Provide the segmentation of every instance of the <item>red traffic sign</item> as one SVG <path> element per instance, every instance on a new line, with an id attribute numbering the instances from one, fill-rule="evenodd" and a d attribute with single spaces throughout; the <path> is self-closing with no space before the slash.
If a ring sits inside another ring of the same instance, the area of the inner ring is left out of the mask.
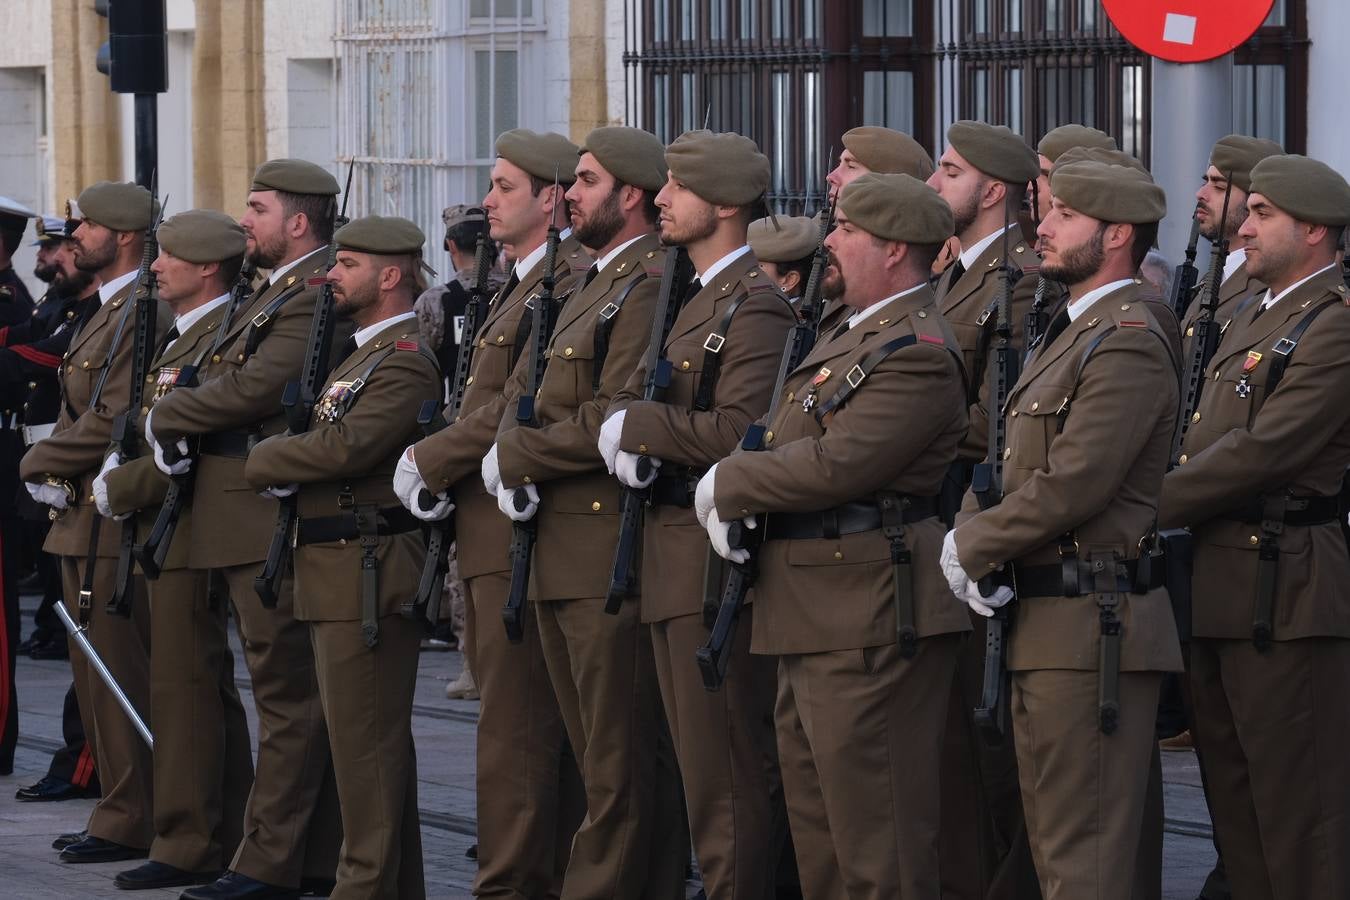
<path id="1" fill-rule="evenodd" d="M 1269 15 L 1275 0 L 1103 0 L 1103 5 L 1110 19 L 1126 40 L 1142 51 L 1157 58 L 1179 63 L 1208 61 L 1228 53 L 1252 36 Z"/>

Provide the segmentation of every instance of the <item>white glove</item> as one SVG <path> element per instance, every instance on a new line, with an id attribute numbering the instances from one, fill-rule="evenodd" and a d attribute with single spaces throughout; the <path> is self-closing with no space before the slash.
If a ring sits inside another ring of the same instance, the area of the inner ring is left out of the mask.
<path id="1" fill-rule="evenodd" d="M 501 477 L 498 456 L 497 444 L 495 442 L 481 461 L 481 477 L 486 490 L 490 494 L 496 494 L 501 486 Z"/>
<path id="2" fill-rule="evenodd" d="M 514 522 L 524 522 L 534 517 L 537 513 L 540 497 L 535 484 L 525 484 L 518 488 L 512 488 L 498 487 L 497 496 L 499 509 Z M 523 491 L 527 498 L 527 504 L 523 510 L 517 510 L 515 503 L 515 495 L 517 491 Z"/>
<path id="3" fill-rule="evenodd" d="M 607 418 L 601 428 L 597 443 L 599 451 L 610 474 L 615 474 L 615 459 L 619 450 L 626 410 L 621 410 Z"/>
<path id="4" fill-rule="evenodd" d="M 69 504 L 69 499 L 65 490 L 55 485 L 40 483 L 26 482 L 25 486 L 32 497 L 37 503 L 47 505 L 59 510 L 65 510 Z"/>
<path id="5" fill-rule="evenodd" d="M 106 478 L 109 473 L 123 463 L 120 453 L 114 451 L 106 458 L 102 467 L 92 483 L 92 492 L 97 510 L 101 515 L 111 518 L 115 521 L 122 521 L 128 517 L 129 513 L 114 515 L 109 504 Z"/>
<path id="6" fill-rule="evenodd" d="M 723 523 L 720 519 L 715 508 L 709 511 L 705 525 L 711 544 L 715 552 L 724 559 L 734 563 L 744 563 L 748 561 L 750 555 L 746 549 L 732 549 L 729 544 L 729 531 L 732 523 Z M 751 529 L 757 528 L 754 516 L 750 516 L 741 520 L 744 527 Z"/>
<path id="7" fill-rule="evenodd" d="M 962 600 L 975 612 L 987 618 L 992 616 L 995 610 L 1005 605 L 1012 600 L 1014 594 L 1011 588 L 1005 585 L 998 586 L 989 598 L 982 595 L 976 583 L 967 579 L 966 585 L 961 592 L 956 595 Z"/>
<path id="8" fill-rule="evenodd" d="M 629 488 L 638 489 L 646 488 L 654 482 L 658 475 L 662 461 L 654 457 L 647 457 L 650 464 L 650 469 L 646 478 L 640 478 L 638 472 L 638 461 L 643 458 L 640 455 L 619 450 L 614 463 L 614 473 L 620 482 Z"/>
<path id="9" fill-rule="evenodd" d="M 695 512 L 700 525 L 706 528 L 709 515 L 715 507 L 714 493 L 715 487 L 715 474 L 718 464 L 714 463 L 699 481 L 696 487 L 694 501 Z"/>
<path id="10" fill-rule="evenodd" d="M 955 532 L 951 530 L 945 535 L 940 556 L 940 565 L 943 573 L 953 593 L 959 596 L 969 579 L 960 562 L 954 536 Z"/>
<path id="11" fill-rule="evenodd" d="M 296 493 L 299 487 L 298 483 L 291 483 L 282 485 L 272 485 L 259 492 L 259 495 L 265 498 L 279 500 L 290 496 Z"/>
<path id="12" fill-rule="evenodd" d="M 167 475 L 183 475 L 191 468 L 192 460 L 186 456 L 188 447 L 185 439 L 179 438 L 175 445 L 181 458 L 171 465 L 166 461 L 161 444 L 155 439 L 151 424 L 154 410 L 152 409 L 146 416 L 143 427 L 147 443 L 152 447 L 155 464 L 160 471 Z"/>
<path id="13" fill-rule="evenodd" d="M 446 493 L 433 493 L 423 479 L 416 465 L 413 446 L 408 446 L 400 457 L 393 478 L 393 489 L 401 503 L 419 520 L 433 522 L 445 519 L 456 508 Z M 433 504 L 428 508 L 423 508 L 421 502 L 424 492 L 434 498 Z"/>

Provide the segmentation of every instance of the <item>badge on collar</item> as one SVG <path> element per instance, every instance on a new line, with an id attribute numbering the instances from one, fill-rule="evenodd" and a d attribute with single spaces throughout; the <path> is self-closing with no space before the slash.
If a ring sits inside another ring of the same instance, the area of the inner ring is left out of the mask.
<path id="1" fill-rule="evenodd" d="M 808 412 L 816 405 L 819 388 L 827 381 L 831 374 L 831 370 L 827 367 L 822 367 L 811 379 L 806 397 L 802 400 L 802 408 L 804 412 Z"/>
<path id="2" fill-rule="evenodd" d="M 1243 363 L 1241 375 L 1235 389 L 1236 395 L 1243 399 L 1248 398 L 1251 392 L 1250 379 L 1252 374 L 1262 359 L 1262 353 L 1251 349 Z"/>

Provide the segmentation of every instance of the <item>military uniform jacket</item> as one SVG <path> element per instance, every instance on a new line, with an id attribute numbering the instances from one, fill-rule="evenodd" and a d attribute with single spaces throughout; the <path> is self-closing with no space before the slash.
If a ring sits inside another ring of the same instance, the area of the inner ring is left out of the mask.
<path id="1" fill-rule="evenodd" d="M 286 430 L 280 399 L 287 382 L 299 380 L 307 352 L 312 317 L 318 301 L 319 283 L 326 271 L 327 248 L 321 248 L 303 259 L 273 286 L 265 281 L 233 315 L 220 348 L 203 363 L 197 388 L 175 390 L 155 407 L 152 429 L 157 439 L 166 444 L 179 437 L 226 432 L 257 432 L 265 436 Z M 199 455 L 193 499 L 197 520 L 191 536 L 190 567 L 204 569 L 255 563 L 265 559 L 276 515 L 276 502 L 259 496 L 244 477 L 244 456 L 217 455 L 208 451 Z M 339 322 L 334 341 L 339 346 L 350 332 L 348 324 Z M 290 296 L 264 323 L 260 317 L 284 294 Z M 256 348 L 250 355 L 247 344 L 255 340 Z"/>
<path id="2" fill-rule="evenodd" d="M 55 423 L 60 405 L 60 388 L 57 376 L 73 336 L 99 305 L 95 293 L 84 299 L 74 297 L 58 298 L 51 294 L 25 322 L 0 329 L 0 410 L 7 419 L 16 413 L 21 424 L 32 425 Z"/>
<path id="3" fill-rule="evenodd" d="M 669 467 L 689 466 L 697 476 L 736 448 L 749 425 L 767 412 L 788 331 L 796 315 L 776 285 L 764 275 L 753 252 L 748 250 L 720 272 L 682 307 L 665 344 L 664 354 L 675 366 L 666 402 L 642 401 L 646 371 L 640 364 L 612 402 L 612 409 L 627 409 L 620 449 L 653 456 Z M 641 612 L 644 622 L 660 621 L 701 611 L 703 575 L 709 547 L 692 507 L 658 505 L 645 511 Z M 730 306 L 744 296 L 721 345 L 721 368 L 710 410 L 694 411 L 693 406 L 708 354 L 705 348 Z"/>
<path id="4" fill-rule="evenodd" d="M 526 303 L 539 295 L 544 275 L 542 258 L 508 293 L 496 293 L 478 332 L 470 374 L 458 417 L 450 426 L 418 443 L 415 456 L 420 474 L 433 491 L 451 490 L 456 504 L 456 549 L 460 575 L 465 578 L 510 570 L 511 521 L 498 510 L 496 497 L 487 494 L 481 480 L 481 461 L 492 445 L 504 415 L 514 412 L 516 395 L 509 384 L 512 371 L 521 360 L 528 362 L 529 326 Z M 570 235 L 560 242 L 555 261 L 555 303 L 564 297 L 592 262 L 580 244 Z"/>
<path id="5" fill-rule="evenodd" d="M 1248 273 L 1245 260 L 1230 277 L 1222 281 L 1213 320 L 1222 335 L 1226 332 L 1243 301 L 1254 299 L 1257 303 L 1266 290 L 1266 286 Z M 1208 272 L 1199 285 L 1194 299 L 1186 310 L 1181 322 L 1184 351 L 1190 353 L 1190 341 L 1194 333 L 1194 326 L 1199 315 L 1201 306 L 1200 299 L 1208 288 Z"/>
<path id="6" fill-rule="evenodd" d="M 1022 565 L 1060 565 L 1059 540 L 1072 531 L 1081 561 L 1095 551 L 1112 551 L 1124 560 L 1138 557 L 1141 540 L 1151 531 L 1173 433 L 1178 399 L 1178 377 L 1165 334 L 1137 298 L 1138 286 L 1131 283 L 1097 300 L 1052 342 L 1037 349 L 1011 393 L 1006 408 L 1008 445 L 1004 455 L 1004 500 L 984 513 L 972 493 L 967 492 L 956 530 L 957 549 L 966 572 L 976 578 L 1010 561 Z M 1016 607 L 1009 654 L 1009 668 L 1097 670 L 1099 654 L 1099 613 L 1096 593 L 1071 597 L 1021 597 Z M 1122 624 L 1122 671 L 1165 671 L 1181 669 L 1179 646 L 1167 591 L 1161 587 L 1146 594 L 1120 593 L 1117 614 Z M 1079 372 L 1086 348 L 1105 333 L 1101 341 Z"/>
<path id="7" fill-rule="evenodd" d="M 892 491 L 917 497 L 935 497 L 967 427 L 964 377 L 954 335 L 938 313 L 932 290 L 925 284 L 915 292 L 890 302 L 838 337 L 823 336 L 806 360 L 787 377 L 779 404 L 767 417 L 766 450 L 737 453 L 717 464 L 715 491 L 719 516 L 726 522 L 751 514 L 800 513 L 830 509 L 852 502 L 873 503 L 877 491 Z M 770 540 L 760 550 L 752 651 L 769 654 L 833 651 L 895 643 L 896 629 L 889 541 L 879 529 L 830 539 Z M 969 616 L 954 600 L 937 563 L 946 527 L 936 516 L 904 526 L 905 545 L 912 551 L 916 626 L 919 636 L 970 630 Z M 874 367 L 844 403 L 818 421 L 817 413 L 845 382 L 851 371 L 878 347 L 907 335 L 916 341 L 892 352 Z"/>
<path id="8" fill-rule="evenodd" d="M 135 285 L 133 281 L 102 304 L 72 339 L 59 375 L 62 397 L 61 409 L 53 435 L 31 446 L 21 462 L 21 477 L 28 481 L 41 481 L 47 474 L 71 481 L 76 491 L 75 504 L 53 522 L 43 547 L 49 553 L 66 556 L 81 556 L 87 553 L 93 517 L 97 515 L 90 488 L 109 448 L 114 417 L 125 410 L 129 401 L 134 338 L 134 306 L 129 306 Z M 98 556 L 114 557 L 118 554 L 117 529 L 100 528 Z M 161 302 L 156 314 L 156 343 L 163 337 L 172 314 Z M 98 406 L 90 408 L 93 390 L 106 364 L 110 369 Z M 108 352 L 123 312 L 128 320 L 115 354 L 109 362 Z"/>
<path id="9" fill-rule="evenodd" d="M 115 514 L 136 512 L 137 541 L 146 539 L 158 513 L 171 479 L 154 465 L 153 451 L 141 433 L 139 444 L 139 455 L 113 470 L 106 479 L 109 504 Z M 222 304 L 203 316 L 156 357 L 147 376 L 145 388 L 145 405 L 152 409 L 173 390 L 183 368 L 203 361 L 209 352 L 225 314 L 227 304 Z M 180 513 L 174 536 L 162 569 L 167 570 L 184 568 L 188 564 L 191 529 L 190 506 L 185 504 Z"/>
<path id="10" fill-rule="evenodd" d="M 1233 320 L 1208 370 L 1196 417 L 1188 430 L 1179 464 L 1165 478 L 1160 520 L 1162 527 L 1190 526 L 1195 536 L 1192 633 L 1199 637 L 1245 639 L 1251 638 L 1257 578 L 1259 525 L 1224 517 L 1267 492 L 1289 491 L 1300 496 L 1337 494 L 1350 459 L 1350 365 L 1350 309 L 1339 269 L 1334 266 L 1295 289 L 1254 319 L 1259 303 L 1253 303 Z M 1313 526 L 1286 525 L 1280 539 L 1273 626 L 1276 641 L 1318 636 L 1350 637 L 1350 558 L 1337 523 Z M 1277 390 L 1268 396 L 1266 387 L 1274 348 L 1315 307 L 1330 300 L 1334 303 L 1317 317 L 1300 339 Z"/>
<path id="11" fill-rule="evenodd" d="M 302 435 L 278 434 L 259 443 L 249 454 L 245 473 L 252 490 L 299 482 L 298 509 L 301 529 L 305 519 L 339 516 L 349 510 L 348 502 L 402 512 L 402 506 L 393 491 L 392 479 L 400 454 L 418 435 L 417 416 L 424 401 L 441 399 L 443 388 L 435 355 L 421 344 L 415 318 L 391 323 L 335 366 L 323 390 L 310 430 Z M 310 621 L 359 621 L 362 617 L 362 550 L 358 539 L 299 545 L 294 556 L 296 580 L 303 588 L 295 592 L 295 617 Z M 393 615 L 416 593 L 425 556 L 425 545 L 420 528 L 379 537 L 378 552 L 379 615 Z M 366 386 L 352 395 L 351 384 L 364 374 Z"/>
<path id="12" fill-rule="evenodd" d="M 996 305 L 1003 288 L 1003 254 L 1005 243 L 1002 236 L 994 239 L 954 284 L 955 264 L 944 272 L 938 282 L 937 293 L 941 313 L 951 327 L 961 346 L 970 395 L 975 398 L 969 408 L 969 429 L 961 444 L 958 457 L 969 460 L 983 459 L 988 451 L 989 370 L 995 363 L 993 331 L 997 313 Z M 1023 273 L 1014 286 L 1010 304 L 1012 341 L 1015 356 L 1020 360 L 1026 351 L 1024 333 L 1026 316 L 1034 299 L 1040 261 L 1014 227 L 1006 237 L 1014 271 Z"/>
<path id="13" fill-rule="evenodd" d="M 596 443 L 611 398 L 637 367 L 646 348 L 666 254 L 655 234 L 641 237 L 620 252 L 589 284 L 578 288 L 567 301 L 556 324 L 545 372 L 535 401 L 539 428 L 517 427 L 515 405 L 506 408 L 498 438 L 498 459 L 504 484 L 534 483 L 540 492 L 533 595 L 539 601 L 603 597 L 607 590 L 619 524 L 620 484 L 606 471 Z M 527 390 L 528 363 L 516 367 L 506 391 L 517 397 Z M 607 322 L 607 355 L 597 361 L 597 332 L 602 321 Z M 611 304 L 619 306 L 607 320 Z"/>

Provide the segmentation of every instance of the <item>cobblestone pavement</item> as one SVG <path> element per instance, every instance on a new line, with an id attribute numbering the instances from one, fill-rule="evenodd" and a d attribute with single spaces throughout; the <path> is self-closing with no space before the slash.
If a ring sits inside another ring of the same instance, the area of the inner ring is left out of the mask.
<path id="1" fill-rule="evenodd" d="M 17 678 L 21 732 L 13 776 L 0 777 L 0 895 L 22 900 L 37 900 L 125 896 L 111 882 L 117 872 L 136 864 L 69 865 L 59 862 L 49 843 L 57 834 L 82 829 L 94 801 L 85 800 L 56 803 L 17 803 L 13 791 L 41 778 L 59 741 L 61 703 L 71 677 L 67 662 L 19 659 Z M 462 658 L 455 652 L 423 652 L 421 659 L 414 710 L 414 732 L 418 750 L 419 794 L 428 896 L 438 898 L 468 898 L 476 864 L 464 854 L 474 841 L 475 821 L 474 773 L 477 702 L 446 700 L 443 685 L 459 673 Z M 1164 900 L 1194 900 L 1214 858 L 1193 753 L 1166 753 L 1164 759 L 1168 827 L 1164 853 Z M 249 683 L 236 640 L 236 676 L 256 735 Z M 26 634 L 37 598 L 24 598 L 23 613 Z M 145 898 L 178 897 L 178 889 L 137 892 Z"/>

